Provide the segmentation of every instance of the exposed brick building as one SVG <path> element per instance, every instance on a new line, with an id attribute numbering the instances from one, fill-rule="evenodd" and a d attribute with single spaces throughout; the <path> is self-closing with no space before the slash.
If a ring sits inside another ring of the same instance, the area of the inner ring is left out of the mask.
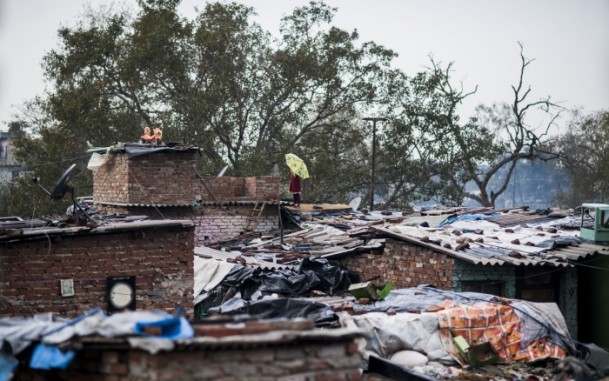
<path id="1" fill-rule="evenodd" d="M 103 157 L 103 164 L 94 169 L 94 201 L 99 211 L 109 214 L 147 215 L 154 219 L 166 219 L 175 218 L 192 220 L 196 227 L 195 239 L 197 244 L 207 244 L 238 237 L 243 234 L 252 232 L 263 233 L 279 229 L 279 178 L 270 176 L 254 177 L 245 177 L 213 176 L 199 177 L 195 169 L 195 164 L 198 150 L 193 148 L 173 147 L 153 147 L 138 145 L 127 145 L 110 149 Z"/>
<path id="2" fill-rule="evenodd" d="M 388 239 L 382 252 L 376 253 L 364 253 L 336 259 L 340 264 L 357 273 L 362 280 L 372 279 L 381 275 L 381 282 L 391 282 L 394 288 L 402 288 L 415 287 L 421 284 L 430 284 L 442 289 L 452 289 L 453 270 L 455 259 L 427 248 Z"/>
<path id="3" fill-rule="evenodd" d="M 109 279 L 128 277 L 135 282 L 135 301 L 137 309 L 160 309 L 173 314 L 178 306 L 183 307 L 187 317 L 193 317 L 193 274 L 194 224 L 188 220 L 116 222 L 94 228 L 84 227 L 50 228 L 23 228 L 0 232 L 0 316 L 28 315 L 38 313 L 49 312 L 68 317 L 77 316 L 97 306 L 105 310 L 108 305 Z M 62 280 L 70 285 L 72 294 L 62 289 Z"/>
<path id="4" fill-rule="evenodd" d="M 80 349 L 67 370 L 52 372 L 57 379 L 76 381 L 150 381 L 198 380 L 205 381 L 228 380 L 260 381 L 299 380 L 322 381 L 332 380 L 343 381 L 357 381 L 363 379 L 359 368 L 362 360 L 355 341 L 362 333 L 348 329 L 338 329 L 328 330 L 316 329 L 300 331 L 272 331 L 242 336 L 236 335 L 224 338 L 197 337 L 187 340 L 182 340 L 169 352 L 163 351 L 153 354 L 141 349 L 131 348 L 126 339 L 83 338 L 80 342 Z M 41 370 L 33 370 L 24 365 L 18 368 L 14 380 L 19 381 L 47 380 L 51 372 Z"/>
<path id="5" fill-rule="evenodd" d="M 379 286 L 385 282 L 391 282 L 394 289 L 414 287 L 423 284 L 434 286 L 440 289 L 458 292 L 466 291 L 487 293 L 509 298 L 514 298 L 537 302 L 555 302 L 560 308 L 564 316 L 572 336 L 577 337 L 578 328 L 578 319 L 577 269 L 570 267 L 561 268 L 538 266 L 521 266 L 505 263 L 501 265 L 475 264 L 468 261 L 468 255 L 463 253 L 455 256 L 453 251 L 443 247 L 411 239 L 405 239 L 397 234 L 391 234 L 385 238 L 385 247 L 382 251 L 335 257 L 327 256 L 359 275 L 361 280 L 376 279 Z M 379 229 L 386 233 L 387 229 Z"/>

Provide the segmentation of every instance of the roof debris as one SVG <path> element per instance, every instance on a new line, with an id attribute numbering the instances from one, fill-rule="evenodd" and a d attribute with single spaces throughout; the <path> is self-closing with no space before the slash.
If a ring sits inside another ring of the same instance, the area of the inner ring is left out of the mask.
<path id="1" fill-rule="evenodd" d="M 344 287 L 337 287 L 330 293 L 290 284 L 290 275 L 282 281 L 285 287 L 255 295 L 242 287 L 253 280 L 242 276 L 239 285 L 218 285 L 200 294 L 207 297 L 212 294 L 218 304 L 208 303 L 205 310 L 210 319 L 220 316 L 245 316 L 249 319 L 287 317 L 312 319 L 318 327 L 357 327 L 368 333 L 363 357 L 369 360 L 370 370 L 384 373 L 372 366 L 373 362 L 387 362 L 406 370 L 413 379 L 446 379 L 487 372 L 490 378 L 519 375 L 541 379 L 550 376 L 557 366 L 581 349 L 570 337 L 562 314 L 555 303 L 532 303 L 520 300 L 500 298 L 488 294 L 448 292 L 425 286 L 393 290 L 385 297 L 370 303 L 361 303 Z M 292 211 L 300 229 L 284 235 L 261 238 L 246 237 L 242 240 L 216 244 L 215 248 L 196 248 L 201 253 L 216 252 L 207 259 L 235 262 L 227 280 L 248 267 L 263 277 L 276 277 L 285 269 L 280 266 L 292 266 L 291 271 L 300 267 L 303 261 L 315 261 L 373 252 L 382 253 L 386 239 L 395 239 L 426 247 L 469 262 L 482 265 L 571 266 L 573 261 L 593 255 L 609 255 L 609 247 L 582 240 L 575 229 L 578 218 L 564 213 L 529 212 L 525 207 L 503 211 L 481 210 L 469 214 L 467 210 L 409 215 L 398 213 L 363 213 L 343 210 L 323 211 Z M 416 352 L 416 359 L 425 358 L 424 364 L 403 367 L 397 358 L 413 359 L 412 351 Z M 497 361 L 502 366 L 491 368 L 479 366 Z M 463 351 L 486 350 L 476 357 Z M 239 287 L 241 292 L 227 291 Z"/>

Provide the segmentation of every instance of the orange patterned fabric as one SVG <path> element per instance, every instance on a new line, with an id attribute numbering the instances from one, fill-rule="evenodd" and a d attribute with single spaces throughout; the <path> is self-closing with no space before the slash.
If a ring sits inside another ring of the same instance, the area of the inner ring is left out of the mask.
<path id="1" fill-rule="evenodd" d="M 558 345 L 551 342 L 546 338 L 542 338 L 531 343 L 525 348 L 521 348 L 522 335 L 520 328 L 520 319 L 513 309 L 508 305 L 479 302 L 473 305 L 459 305 L 450 300 L 446 300 L 441 305 L 445 309 L 438 312 L 440 337 L 445 349 L 459 362 L 458 349 L 454 346 L 452 338 L 456 336 L 462 336 L 471 346 L 488 342 L 495 348 L 501 358 L 501 362 L 508 363 L 514 361 L 534 361 L 547 358 L 562 359 L 566 356 L 566 351 Z"/>

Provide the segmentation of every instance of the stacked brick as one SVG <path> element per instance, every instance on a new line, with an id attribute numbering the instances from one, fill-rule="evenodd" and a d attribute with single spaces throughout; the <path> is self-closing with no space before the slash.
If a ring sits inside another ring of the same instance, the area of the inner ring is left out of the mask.
<path id="1" fill-rule="evenodd" d="M 383 254 L 363 254 L 342 258 L 338 262 L 358 274 L 362 280 L 371 279 L 380 275 L 380 283 L 391 281 L 393 288 L 402 288 L 415 287 L 421 284 L 433 285 L 439 288 L 450 290 L 452 285 L 452 275 L 454 263 L 454 259 L 444 254 L 436 253 L 430 249 L 390 239 L 387 239 Z"/>
<path id="2" fill-rule="evenodd" d="M 207 188 L 202 184 L 198 187 L 202 200 L 207 202 L 220 200 L 223 201 L 264 201 L 277 200 L 279 196 L 279 178 L 271 176 L 251 177 L 213 177 L 209 176 L 204 178 Z"/>
<path id="3" fill-rule="evenodd" d="M 142 204 L 167 204 L 190 205 L 194 198 L 194 190 L 198 188 L 196 174 L 192 166 L 195 162 L 196 151 L 161 152 L 138 156 L 128 159 L 126 153 L 120 152 L 108 152 L 107 162 L 94 172 L 94 195 L 95 202 Z"/>
<path id="4" fill-rule="evenodd" d="M 255 195 L 255 200 L 278 200 L 279 196 L 279 177 L 265 176 L 263 177 L 249 177 L 245 178 L 246 194 Z"/>
<path id="5" fill-rule="evenodd" d="M 246 198 L 246 191 L 244 178 L 227 176 L 220 177 L 214 176 L 206 176 L 204 178 L 205 186 L 202 182 L 199 187 L 199 191 L 202 201 L 207 201 L 211 202 L 219 200 L 226 201 L 242 200 Z"/>
<path id="6" fill-rule="evenodd" d="M 146 215 L 153 219 L 189 219 L 196 224 L 196 244 L 208 244 L 236 238 L 246 233 L 265 233 L 279 229 L 279 219 L 278 208 L 266 208 L 260 217 L 254 209 L 257 202 L 276 202 L 279 197 L 279 178 L 271 176 L 253 177 L 208 176 L 203 179 L 198 178 L 193 167 L 196 157 L 196 150 L 157 152 L 129 159 L 124 151 L 112 151 L 107 153 L 106 163 L 93 172 L 94 184 L 94 198 L 98 212 L 105 214 Z M 198 206 L 196 200 L 206 204 Z"/>
<path id="7" fill-rule="evenodd" d="M 257 212 L 253 210 L 253 205 L 234 205 L 227 207 L 228 211 L 218 206 L 210 206 L 203 208 L 201 214 L 192 216 L 191 219 L 196 225 L 195 243 L 205 245 L 223 241 L 235 238 L 247 233 L 267 233 L 279 230 L 278 209 L 276 204 L 267 205 L 261 215 L 257 218 Z"/>
<path id="8" fill-rule="evenodd" d="M 126 154 L 110 153 L 106 153 L 106 160 L 105 164 L 93 172 L 93 196 L 95 201 L 102 201 L 121 202 L 126 203 L 129 199 L 129 188 L 128 184 L 129 176 L 129 172 L 128 159 Z"/>
<path id="9" fill-rule="evenodd" d="M 202 349 L 192 348 L 187 351 L 162 352 L 155 355 L 133 349 L 117 350 L 107 350 L 85 349 L 78 352 L 73 362 L 66 371 L 55 371 L 56 378 L 74 381 L 166 381 L 185 380 L 214 381 L 231 381 L 235 380 L 248 381 L 355 381 L 363 379 L 359 368 L 361 359 L 354 341 L 338 338 L 322 343 L 301 343 L 296 346 L 283 345 L 251 346 L 242 347 L 235 343 L 235 349 Z M 15 380 L 26 381 L 48 380 L 48 372 L 31 370 L 24 367 L 18 370 Z"/>
<path id="10" fill-rule="evenodd" d="M 2 265 L 0 281 L 0 316 L 26 315 L 49 312 L 68 317 L 75 317 L 98 305 L 104 309 L 107 305 L 107 277 L 122 276 L 136 276 L 136 309 L 158 309 L 175 314 L 177 306 L 182 306 L 189 317 L 193 315 L 193 271 L 194 227 L 168 226 L 102 234 L 64 235 L 29 241 L 25 240 L 0 243 L 0 261 Z M 61 297 L 60 284 L 61 279 L 73 279 L 74 296 Z"/>

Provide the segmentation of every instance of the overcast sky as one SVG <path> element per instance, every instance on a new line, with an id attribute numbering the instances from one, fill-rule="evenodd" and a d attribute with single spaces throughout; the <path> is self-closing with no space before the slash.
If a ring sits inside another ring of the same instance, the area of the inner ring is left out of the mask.
<path id="1" fill-rule="evenodd" d="M 462 113 L 471 114 L 478 103 L 508 102 L 512 100 L 511 85 L 517 81 L 520 67 L 519 42 L 524 45 L 526 57 L 536 59 L 529 67 L 525 79 L 532 87 L 534 97 L 548 96 L 568 108 L 581 107 L 587 112 L 609 109 L 609 0 L 326 0 L 326 3 L 339 8 L 334 25 L 349 30 L 358 29 L 362 41 L 372 40 L 399 53 L 395 64 L 410 75 L 428 66 L 430 54 L 437 61 L 454 63 L 453 79 L 463 82 L 466 91 L 478 86 L 478 91 L 463 107 Z M 5 123 L 23 102 L 41 94 L 44 89 L 41 61 L 44 54 L 57 46 L 56 32 L 61 25 L 74 25 L 88 2 L 94 8 L 113 2 L 104 0 L 0 0 L 0 129 L 5 129 Z M 256 9 L 259 23 L 270 32 L 277 32 L 280 18 L 296 6 L 308 3 L 302 0 L 240 0 Z M 184 17 L 193 18 L 195 7 L 203 8 L 204 0 L 183 0 L 180 9 Z M 135 4 L 135 0 L 124 0 L 123 3 Z"/>

